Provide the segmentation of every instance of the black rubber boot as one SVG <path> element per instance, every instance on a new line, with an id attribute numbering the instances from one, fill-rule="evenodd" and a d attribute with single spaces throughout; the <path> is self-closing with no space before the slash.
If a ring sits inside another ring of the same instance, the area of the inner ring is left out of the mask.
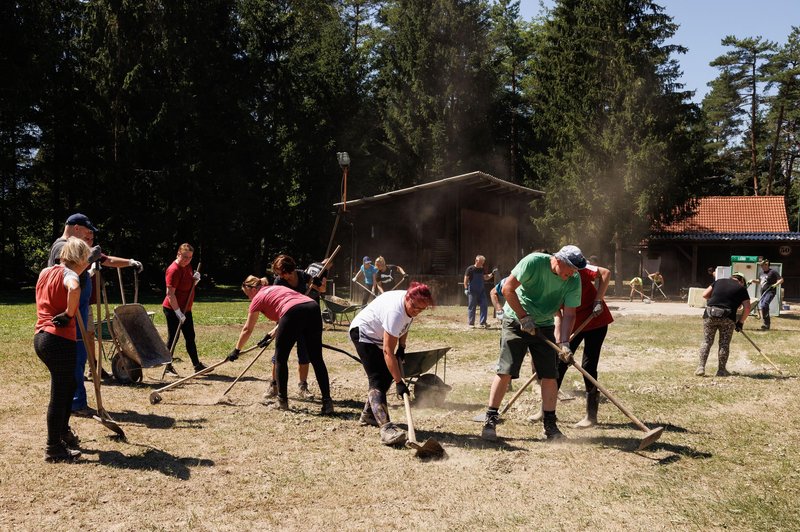
<path id="1" fill-rule="evenodd" d="M 566 439 L 566 437 L 559 429 L 557 425 L 557 419 L 555 411 L 545 411 L 543 416 L 544 434 L 548 441 L 556 441 Z"/>

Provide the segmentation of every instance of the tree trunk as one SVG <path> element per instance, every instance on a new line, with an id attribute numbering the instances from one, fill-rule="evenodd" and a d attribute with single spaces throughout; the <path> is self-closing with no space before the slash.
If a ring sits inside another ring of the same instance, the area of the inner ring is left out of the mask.
<path id="1" fill-rule="evenodd" d="M 618 232 L 615 232 L 612 241 L 613 242 L 615 251 L 614 256 L 614 280 L 615 284 L 614 289 L 614 295 L 619 296 L 623 295 L 623 283 L 622 272 L 622 246 L 621 239 Z"/>
<path id="2" fill-rule="evenodd" d="M 781 103 L 778 116 L 774 141 L 772 151 L 772 155 L 770 158 L 768 177 L 766 187 L 766 195 L 771 195 L 771 189 L 774 178 L 775 166 L 776 159 L 779 159 L 779 154 L 780 136 L 784 113 L 784 104 Z"/>
<path id="3" fill-rule="evenodd" d="M 754 192 L 755 197 L 759 195 L 759 191 L 757 169 L 757 156 L 756 137 L 757 115 L 757 106 L 758 108 L 757 93 L 756 61 L 754 57 L 752 65 L 751 108 L 750 146 L 751 150 L 751 171 L 753 176 Z"/>

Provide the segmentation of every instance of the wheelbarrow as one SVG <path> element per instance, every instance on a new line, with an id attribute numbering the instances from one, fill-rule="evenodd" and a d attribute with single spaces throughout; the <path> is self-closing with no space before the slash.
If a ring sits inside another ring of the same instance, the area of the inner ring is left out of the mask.
<path id="1" fill-rule="evenodd" d="M 423 402 L 430 405 L 439 407 L 444 404 L 447 394 L 451 391 L 452 387 L 446 384 L 446 367 L 447 359 L 446 355 L 451 347 L 443 347 L 427 350 L 406 352 L 403 359 L 403 373 L 405 381 L 409 387 L 413 386 L 413 393 L 415 401 Z M 443 358 L 443 378 L 438 378 L 438 364 Z M 433 368 L 434 373 L 425 373 Z"/>
<path id="2" fill-rule="evenodd" d="M 144 306 L 138 303 L 126 304 L 120 276 L 120 287 L 123 304 L 114 308 L 113 317 L 97 324 L 104 340 L 109 332 L 113 345 L 111 359 L 112 373 L 117 381 L 124 385 L 142 381 L 142 368 L 151 368 L 167 364 L 172 361 L 172 356 L 153 323 L 153 313 L 145 310 Z M 138 298 L 138 274 L 134 271 L 134 278 L 136 287 L 134 301 Z M 103 294 L 107 304 L 107 296 Z"/>
<path id="3" fill-rule="evenodd" d="M 324 321 L 334 326 L 338 325 L 343 326 L 349 325 L 350 322 L 363 307 L 362 305 L 356 305 L 345 299 L 335 296 L 330 296 L 326 295 L 321 298 L 325 306 L 325 310 L 322 311 Z"/>

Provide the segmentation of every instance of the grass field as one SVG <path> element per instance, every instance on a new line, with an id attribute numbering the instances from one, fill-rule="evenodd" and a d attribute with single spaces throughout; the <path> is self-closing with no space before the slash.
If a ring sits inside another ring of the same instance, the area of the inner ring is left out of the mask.
<path id="1" fill-rule="evenodd" d="M 279 412 L 260 404 L 270 366 L 266 353 L 230 393 L 230 404 L 219 404 L 220 394 L 251 359 L 251 353 L 186 386 L 164 392 L 162 404 L 149 405 L 148 394 L 162 385 L 160 369 L 147 369 L 142 384 L 103 386 L 104 405 L 128 436 L 120 442 L 98 422 L 82 418 L 71 422 L 82 439 L 83 462 L 76 464 L 47 464 L 42 460 L 50 377 L 32 349 L 34 306 L 21 297 L 0 306 L 0 379 L 3 383 L 0 410 L 3 459 L 0 468 L 0 529 L 207 530 L 539 529 L 550 530 L 800 530 L 800 447 L 797 341 L 800 324 L 795 313 L 773 320 L 773 331 L 761 333 L 755 320 L 747 322 L 748 334 L 785 373 L 781 377 L 739 334 L 733 339 L 728 378 L 693 376 L 702 331 L 701 319 L 691 316 L 614 316 L 600 363 L 600 381 L 648 426 L 666 426 L 662 439 L 644 451 L 636 451 L 642 433 L 608 400 L 600 404 L 600 426 L 582 431 L 571 426 L 583 417 L 582 380 L 575 371 L 567 375 L 558 409 L 561 427 L 570 439 L 562 445 L 545 443 L 540 425 L 525 420 L 539 408 L 538 396 L 526 393 L 506 415 L 496 443 L 483 442 L 473 417 L 484 410 L 500 337 L 498 329 L 466 331 L 463 307 L 441 307 L 423 313 L 411 328 L 409 350 L 449 346 L 446 379 L 454 387 L 443 408 L 415 408 L 415 421 L 420 439 L 435 437 L 449 453 L 446 461 L 422 462 L 409 450 L 380 446 L 377 429 L 359 426 L 357 419 L 366 393 L 366 379 L 359 365 L 341 354 L 326 351 L 337 415 L 318 417 L 319 402 L 296 399 L 296 358 L 290 359 L 290 412 Z M 246 300 L 215 297 L 212 302 L 198 301 L 194 310 L 201 360 L 210 364 L 229 353 L 247 313 Z M 324 342 L 354 352 L 344 329 L 324 332 Z M 179 373 L 187 376 L 191 369 L 181 344 L 176 352 Z M 156 328 L 165 337 L 165 322 L 155 299 L 146 308 L 156 311 Z M 392 418 L 405 425 L 401 402 L 391 396 Z M 714 348 L 706 371 L 712 375 L 717 363 Z M 262 319 L 254 338 L 259 338 L 269 325 Z"/>

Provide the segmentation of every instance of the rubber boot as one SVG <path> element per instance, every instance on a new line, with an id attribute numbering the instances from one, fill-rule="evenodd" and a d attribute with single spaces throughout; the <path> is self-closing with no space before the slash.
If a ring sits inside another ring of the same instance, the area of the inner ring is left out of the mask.
<path id="1" fill-rule="evenodd" d="M 66 444 L 62 440 L 58 444 L 50 445 L 46 445 L 44 460 L 52 463 L 56 462 L 73 462 L 79 459 L 81 455 L 81 451 L 68 448 Z"/>
<path id="2" fill-rule="evenodd" d="M 597 424 L 598 402 L 598 392 L 596 389 L 586 393 L 586 415 L 584 419 L 575 424 L 575 428 L 588 428 Z"/>
<path id="3" fill-rule="evenodd" d="M 544 435 L 548 441 L 556 441 L 566 439 L 566 437 L 559 429 L 557 425 L 557 419 L 555 411 L 545 411 L 543 417 Z"/>
<path id="4" fill-rule="evenodd" d="M 334 407 L 333 402 L 331 398 L 326 398 L 328 399 L 323 399 L 322 404 L 321 411 L 321 415 L 334 415 Z"/>

